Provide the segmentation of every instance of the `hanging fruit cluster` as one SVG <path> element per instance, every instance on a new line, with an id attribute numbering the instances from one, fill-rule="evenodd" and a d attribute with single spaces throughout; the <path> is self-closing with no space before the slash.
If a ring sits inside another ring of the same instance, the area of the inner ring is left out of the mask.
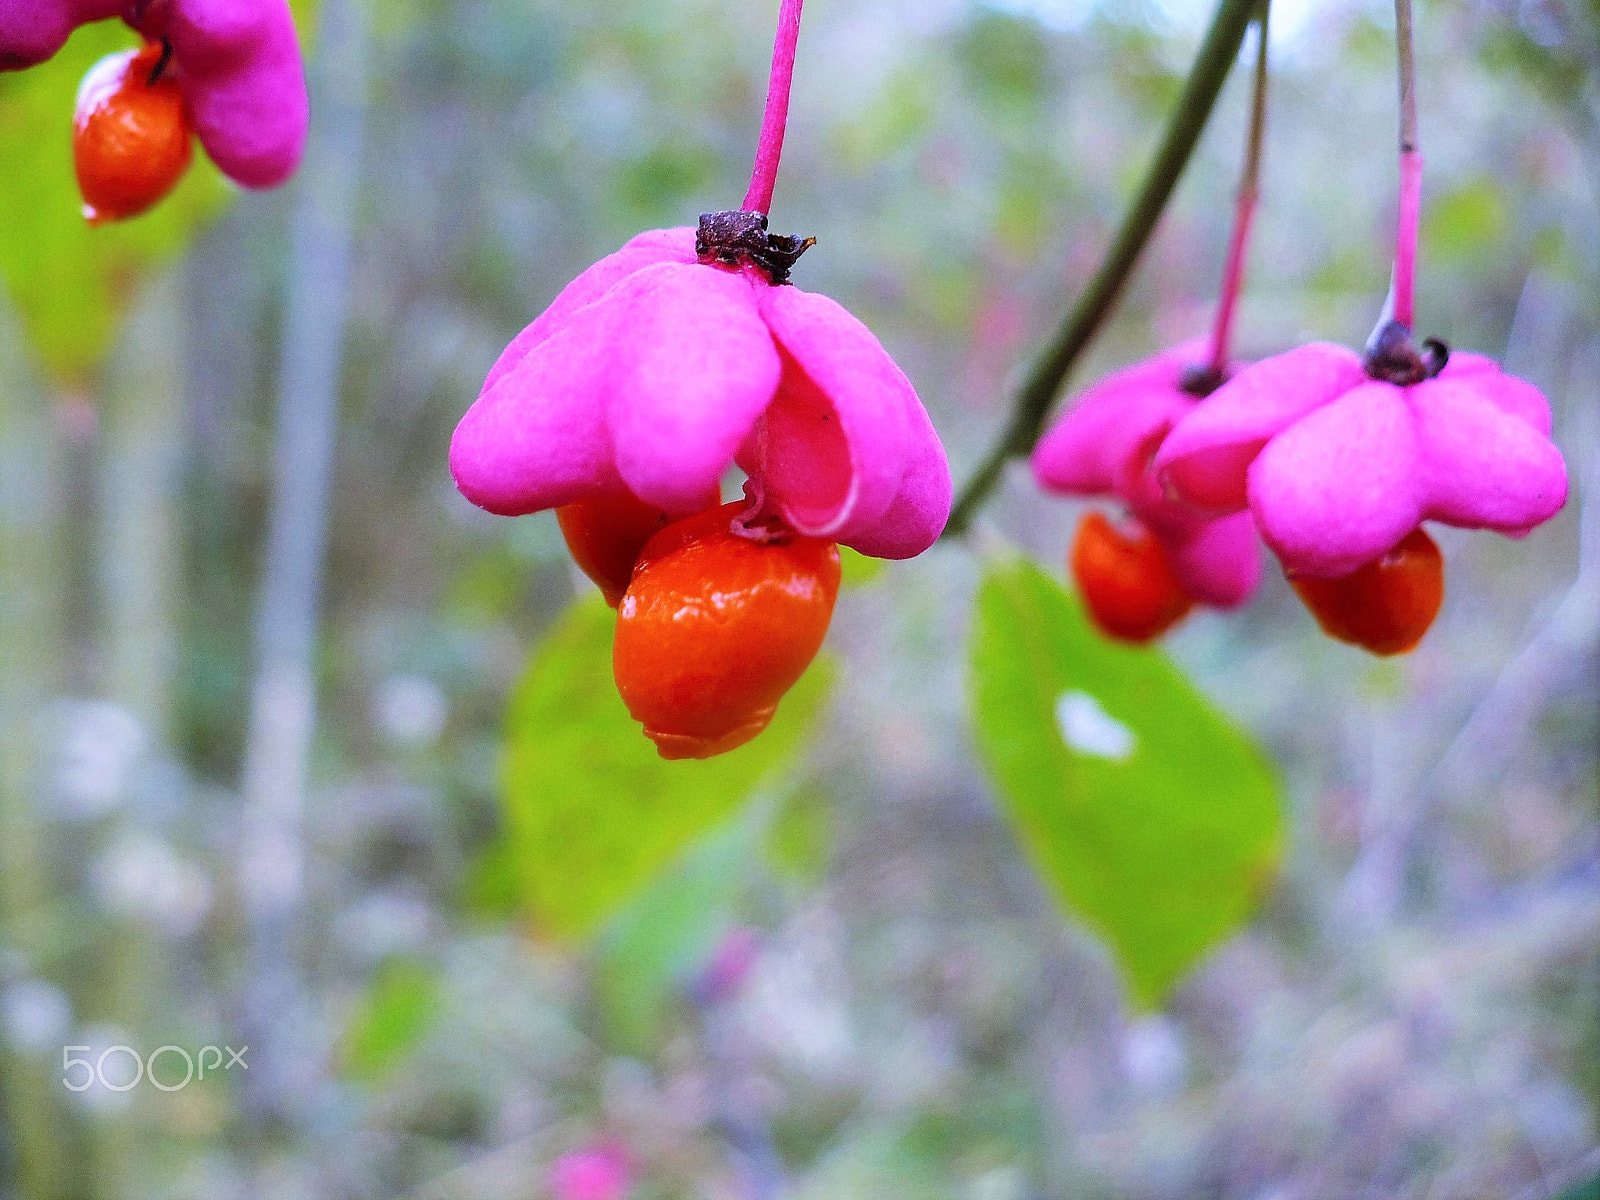
<path id="1" fill-rule="evenodd" d="M 1224 608 L 1243 602 L 1254 588 L 1254 529 L 1278 558 L 1294 589 L 1326 634 L 1383 656 L 1409 652 L 1419 643 L 1442 606 L 1444 569 L 1438 548 L 1421 526 L 1426 521 L 1521 536 L 1554 515 L 1566 502 L 1567 478 L 1561 454 L 1552 441 L 1550 407 L 1537 389 L 1481 355 L 1453 354 L 1437 340 L 1415 343 L 1412 332 L 1422 165 L 1417 140 L 1409 0 L 1396 0 L 1401 106 L 1399 223 L 1391 300 L 1363 354 L 1317 342 L 1249 365 L 1231 360 L 1229 339 L 1256 197 L 1264 121 L 1267 48 L 1265 6 L 1259 15 L 1253 116 L 1233 235 L 1211 345 L 1187 344 L 1097 383 L 1038 444 L 1032 457 L 1036 476 L 1051 491 L 1119 500 L 1130 516 L 1120 529 L 1096 513 L 1083 520 L 1071 556 L 1071 570 L 1094 620 L 1108 635 L 1138 643 L 1160 635 L 1197 603 Z"/>
<path id="2" fill-rule="evenodd" d="M 771 233 L 768 220 L 785 130 L 801 2 L 782 0 L 766 114 L 749 189 L 740 209 L 702 214 L 698 226 L 646 231 L 582 273 L 507 347 L 453 435 L 449 462 L 458 488 L 473 503 L 503 516 L 555 509 L 574 559 L 619 610 L 612 663 L 620 696 L 665 758 L 707 757 L 733 749 L 759 734 L 822 645 L 840 583 L 839 544 L 879 558 L 913 558 L 939 538 L 949 515 L 952 485 L 943 447 L 913 387 L 869 330 L 832 299 L 794 287 L 789 275 L 814 239 Z M 718 507 L 720 480 L 735 465 L 747 475 L 746 500 Z"/>
<path id="3" fill-rule="evenodd" d="M 76 26 L 120 17 L 145 44 L 110 55 L 91 67 L 80 85 L 72 123 L 73 158 L 85 217 L 92 224 L 128 219 L 149 211 L 178 184 L 191 162 L 193 137 L 225 175 L 246 188 L 270 188 L 292 176 L 304 150 L 309 111 L 298 39 L 286 0 L 6 0 L 0 3 L 0 69 L 21 69 L 47 60 L 60 50 Z"/>

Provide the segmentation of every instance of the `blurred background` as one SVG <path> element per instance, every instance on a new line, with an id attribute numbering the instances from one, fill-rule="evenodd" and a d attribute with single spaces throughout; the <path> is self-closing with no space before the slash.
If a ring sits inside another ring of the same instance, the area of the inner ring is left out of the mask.
<path id="1" fill-rule="evenodd" d="M 500 349 L 575 273 L 637 232 L 738 204 L 757 134 L 776 3 L 727 0 L 322 0 L 309 50 L 315 128 L 302 174 L 280 193 L 230 196 L 200 177 L 115 253 L 85 250 L 69 192 L 60 235 L 0 220 L 7 272 L 0 322 L 0 1183 L 19 1198 L 419 1197 L 1038 1200 L 1062 1197 L 1555 1197 L 1600 1175 L 1600 495 L 1600 23 L 1585 0 L 1433 0 L 1419 10 L 1419 87 L 1428 164 L 1419 331 L 1495 356 L 1548 392 L 1575 489 L 1565 512 L 1525 541 L 1440 530 L 1450 578 L 1444 613 L 1415 655 L 1383 662 L 1324 639 L 1278 576 L 1238 615 L 1195 614 L 1167 643 L 1171 657 L 1275 761 L 1285 803 L 1281 859 L 1254 915 L 1153 1007 L 1134 1004 L 1105 945 L 1040 882 L 980 768 L 967 715 L 965 638 L 984 556 L 1014 544 L 1058 577 L 1079 510 L 1010 473 L 972 540 L 858 576 L 841 597 L 825 664 L 760 762 L 670 787 L 654 767 L 585 776 L 585 746 L 528 668 L 605 643 L 552 517 L 490 518 L 454 493 L 447 439 Z M 811 0 L 773 225 L 819 238 L 795 281 L 843 301 L 886 342 L 933 412 L 960 480 L 1004 419 L 1009 386 L 1090 274 L 1152 149 L 1211 11 L 1201 0 Z M 1381 0 L 1274 0 L 1271 102 L 1261 213 L 1238 330 L 1244 352 L 1269 354 L 1310 336 L 1360 344 L 1384 299 L 1394 210 L 1392 13 Z M 1074 376 L 1077 384 L 1208 326 L 1243 139 L 1248 71 L 1237 71 L 1115 321 Z M 0 215 L 22 211 L 66 156 L 71 90 L 84 62 L 132 39 L 111 24 L 79 33 L 57 74 L 0 78 Z M 527 825 L 560 793 L 578 861 L 517 861 Z M 28 105 L 59 112 L 59 144 L 29 132 Z M 626 833 L 685 815 L 644 854 Z"/>

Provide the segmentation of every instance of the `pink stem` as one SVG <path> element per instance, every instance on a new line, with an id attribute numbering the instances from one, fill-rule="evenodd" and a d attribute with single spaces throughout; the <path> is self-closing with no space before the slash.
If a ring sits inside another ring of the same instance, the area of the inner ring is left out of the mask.
<path id="1" fill-rule="evenodd" d="M 1217 376 L 1226 378 L 1230 359 L 1232 327 L 1242 284 L 1249 235 L 1257 200 L 1254 188 L 1240 191 L 1237 200 L 1236 213 L 1213 330 L 1210 366 Z"/>
<path id="2" fill-rule="evenodd" d="M 1393 318 L 1409 330 L 1413 328 L 1416 262 L 1418 249 L 1423 158 L 1419 152 L 1411 148 L 1400 153 L 1400 188 L 1398 230 L 1395 264 Z"/>
<path id="3" fill-rule="evenodd" d="M 1242 284 L 1250 231 L 1258 199 L 1260 168 L 1264 138 L 1268 65 L 1268 4 L 1264 2 L 1257 18 L 1257 54 L 1252 92 L 1250 120 L 1245 155 L 1237 197 L 1235 217 L 1214 323 L 1210 363 L 1213 374 L 1221 380 L 1227 377 L 1230 358 L 1232 327 Z"/>
<path id="4" fill-rule="evenodd" d="M 744 210 L 766 214 L 770 211 L 785 134 L 803 0 L 781 0 L 764 118 L 749 188 L 743 204 Z"/>

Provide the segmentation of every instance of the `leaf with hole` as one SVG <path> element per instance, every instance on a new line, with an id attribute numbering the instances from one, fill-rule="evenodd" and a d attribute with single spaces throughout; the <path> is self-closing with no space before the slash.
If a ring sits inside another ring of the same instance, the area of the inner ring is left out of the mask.
<path id="1" fill-rule="evenodd" d="M 1276 773 L 1259 749 L 1158 651 L 1109 642 L 1094 632 L 1077 600 L 1034 565 L 1018 559 L 990 567 L 978 591 L 971 649 L 970 699 L 978 746 L 1005 809 L 1048 887 L 1066 909 L 1106 938 L 1139 1007 L 1155 1006 L 1197 961 L 1246 922 L 1275 872 L 1281 854 L 1283 809 Z"/>

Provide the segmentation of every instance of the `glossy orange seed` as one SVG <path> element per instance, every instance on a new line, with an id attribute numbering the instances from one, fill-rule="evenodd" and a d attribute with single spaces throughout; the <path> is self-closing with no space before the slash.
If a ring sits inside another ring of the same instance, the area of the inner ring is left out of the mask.
<path id="1" fill-rule="evenodd" d="M 162 56 L 162 46 L 153 44 L 105 57 L 89 70 L 79 88 L 74 124 L 74 163 L 86 219 L 93 225 L 128 218 L 147 211 L 177 185 L 191 160 L 190 130 L 179 85 L 168 69 L 153 84 L 149 81 Z"/>
<path id="2" fill-rule="evenodd" d="M 621 488 L 604 496 L 563 506 L 556 510 L 558 522 L 575 564 L 599 586 L 608 604 L 616 608 L 629 583 L 638 556 L 649 539 L 674 520 L 674 515 L 641 500 L 628 491 Z M 700 509 L 710 509 L 721 502 L 715 489 L 707 495 Z"/>
<path id="3" fill-rule="evenodd" d="M 1094 623 L 1108 636 L 1133 643 L 1146 643 L 1171 628 L 1186 615 L 1194 602 L 1176 577 L 1163 545 L 1144 526 L 1133 521 L 1119 528 L 1101 512 L 1090 512 L 1080 522 L 1068 564 Z"/>
<path id="4" fill-rule="evenodd" d="M 810 664 L 825 637 L 840 583 L 840 560 L 835 544 L 790 534 L 766 543 L 731 532 L 732 521 L 748 504 L 738 501 L 669 525 L 645 546 L 619 607 L 613 659 L 615 679 L 623 701 L 665 758 L 708 758 L 750 741 L 768 725 L 780 700 Z"/>
<path id="5" fill-rule="evenodd" d="M 1374 654 L 1387 656 L 1410 652 L 1419 643 L 1441 609 L 1444 586 L 1443 564 L 1439 550 L 1429 535 L 1419 527 L 1383 556 L 1348 575 L 1336 579 L 1292 578 L 1291 584 L 1328 636 L 1363 647 Z"/>

